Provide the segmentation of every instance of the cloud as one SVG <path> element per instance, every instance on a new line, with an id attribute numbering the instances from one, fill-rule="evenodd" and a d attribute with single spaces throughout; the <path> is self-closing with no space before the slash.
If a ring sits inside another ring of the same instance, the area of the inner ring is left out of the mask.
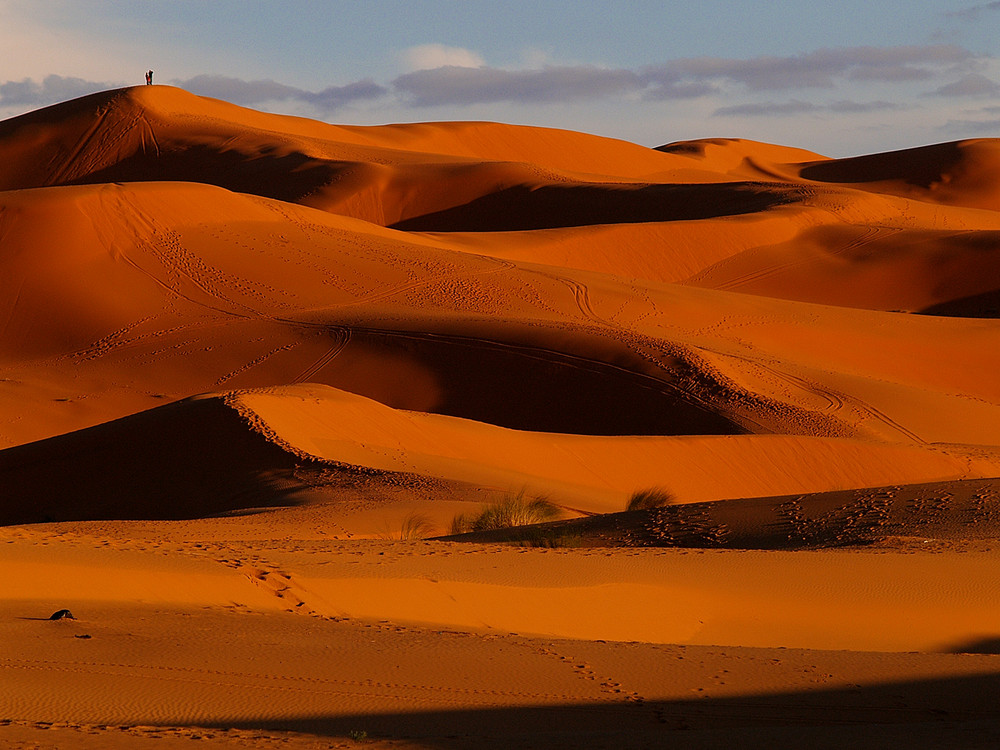
<path id="1" fill-rule="evenodd" d="M 895 109 L 902 109 L 901 105 L 885 101 L 863 102 L 840 101 L 829 104 L 818 104 L 796 100 L 785 102 L 779 102 L 751 103 L 718 108 L 712 114 L 716 116 L 726 117 L 731 116 L 752 117 L 761 116 L 784 116 L 798 114 L 828 112 L 847 114 L 856 114 Z"/>
<path id="2" fill-rule="evenodd" d="M 28 78 L 18 81 L 9 81 L 0 83 L 0 107 L 31 107 L 44 106 L 114 87 L 106 83 L 87 81 L 79 78 L 48 75 L 40 83 Z"/>
<path id="3" fill-rule="evenodd" d="M 305 102 L 327 111 L 334 111 L 354 101 L 379 98 L 387 93 L 386 89 L 367 79 L 339 87 L 329 87 L 318 92 L 314 92 L 286 85 L 270 80 L 246 81 L 233 77 L 206 75 L 200 75 L 187 80 L 176 82 L 178 86 L 198 95 L 216 98 L 247 106 L 270 102 L 291 100 Z"/>
<path id="4" fill-rule="evenodd" d="M 971 135 L 983 133 L 991 135 L 995 134 L 1000 128 L 1000 119 L 995 119 L 986 121 L 968 120 L 951 120 L 936 129 L 961 137 L 967 137 Z"/>
<path id="5" fill-rule="evenodd" d="M 849 72 L 848 79 L 854 81 L 874 81 L 899 82 L 925 80 L 934 76 L 933 71 L 926 68 L 917 67 L 910 65 L 885 65 L 874 67 L 861 67 Z"/>
<path id="6" fill-rule="evenodd" d="M 267 80 L 246 81 L 238 78 L 213 75 L 199 75 L 189 79 L 171 83 L 198 95 L 221 99 L 246 106 L 259 105 L 268 102 L 293 101 L 303 102 L 327 112 L 332 112 L 356 101 L 377 99 L 388 94 L 388 90 L 368 78 L 342 86 L 333 86 L 314 92 Z M 40 82 L 28 78 L 0 83 L 0 107 L 27 109 L 49 105 L 100 91 L 119 87 L 121 84 L 88 81 L 78 78 L 49 75 Z"/>
<path id="7" fill-rule="evenodd" d="M 621 69 L 607 69 L 589 66 L 548 66 L 537 70 L 511 71 L 489 67 L 472 68 L 452 66 L 417 71 L 397 77 L 392 83 L 393 88 L 404 96 L 410 104 L 417 107 L 502 102 L 560 102 L 596 98 L 635 91 L 644 87 L 640 77 L 632 71 Z"/>
<path id="8" fill-rule="evenodd" d="M 401 57 L 407 67 L 411 71 L 434 69 L 444 67 L 466 67 L 475 68 L 485 66 L 485 62 L 481 56 L 474 52 L 464 48 L 452 47 L 440 44 L 427 44 L 409 48 L 402 53 Z"/>
<path id="9" fill-rule="evenodd" d="M 980 74 L 969 74 L 951 83 L 942 86 L 927 95 L 933 96 L 954 97 L 994 96 L 1000 94 L 1000 84 Z"/>
<path id="10" fill-rule="evenodd" d="M 338 109 L 355 101 L 378 99 L 388 94 L 388 90 L 370 79 L 365 79 L 340 87 L 332 86 L 315 93 L 304 92 L 300 98 L 306 101 L 329 111 Z"/>
<path id="11" fill-rule="evenodd" d="M 756 91 L 813 88 L 833 88 L 838 78 L 869 81 L 884 81 L 917 80 L 931 77 L 936 69 L 971 62 L 976 56 L 959 46 L 940 44 L 936 45 L 912 45 L 882 48 L 864 47 L 825 49 L 792 56 L 765 56 L 746 59 L 728 58 L 687 58 L 645 68 L 643 72 L 645 79 L 653 83 L 666 84 L 709 82 L 737 84 Z"/>
<path id="12" fill-rule="evenodd" d="M 881 100 L 869 102 L 856 102 L 843 100 L 827 105 L 827 109 L 834 112 L 850 114 L 860 114 L 881 111 L 906 109 L 903 105 L 898 104 Z"/>
<path id="13" fill-rule="evenodd" d="M 822 109 L 820 105 L 795 100 L 782 103 L 751 103 L 718 108 L 713 112 L 713 116 L 779 116 L 812 112 Z"/>
<path id="14" fill-rule="evenodd" d="M 946 16 L 969 22 L 974 22 L 980 19 L 984 12 L 996 11 L 1000 11 L 1000 1 L 997 1 L 968 7 L 960 10 L 945 12 Z"/>
<path id="15" fill-rule="evenodd" d="M 562 102 L 639 92 L 646 101 L 689 99 L 719 94 L 735 85 L 753 91 L 835 88 L 843 81 L 899 83 L 926 80 L 979 59 L 969 51 L 956 45 L 935 44 L 888 47 L 860 47 L 825 49 L 791 56 L 766 56 L 751 58 L 684 58 L 635 70 L 602 68 L 584 65 L 546 65 L 527 70 L 510 70 L 486 66 L 478 56 L 466 50 L 430 44 L 407 52 L 421 51 L 423 57 L 410 59 L 421 68 L 397 77 L 390 85 L 409 104 L 416 107 L 504 102 Z M 464 63 L 429 67 L 438 58 L 445 61 L 452 55 Z"/>
<path id="16" fill-rule="evenodd" d="M 202 74 L 183 81 L 175 81 L 178 86 L 198 95 L 215 98 L 242 104 L 254 104 L 269 101 L 279 101 L 301 97 L 305 91 L 269 80 L 246 81 L 232 77 Z"/>

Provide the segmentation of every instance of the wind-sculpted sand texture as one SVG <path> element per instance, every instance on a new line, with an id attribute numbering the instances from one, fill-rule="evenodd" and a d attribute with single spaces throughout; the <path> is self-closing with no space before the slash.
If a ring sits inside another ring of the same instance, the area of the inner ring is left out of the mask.
<path id="1" fill-rule="evenodd" d="M 158 85 L 93 94 L 0 123 L 0 745 L 72 748 L 524 748 L 997 746 L 1000 738 L 995 702 L 1000 676 L 1000 263 L 1000 145 L 988 138 L 843 159 L 748 140 L 708 139 L 650 148 L 570 131 L 476 122 L 349 127 L 265 114 Z M 464 530 L 491 505 L 541 501 L 558 520 L 510 530 Z M 661 507 L 625 510 L 642 490 L 662 498 Z"/>

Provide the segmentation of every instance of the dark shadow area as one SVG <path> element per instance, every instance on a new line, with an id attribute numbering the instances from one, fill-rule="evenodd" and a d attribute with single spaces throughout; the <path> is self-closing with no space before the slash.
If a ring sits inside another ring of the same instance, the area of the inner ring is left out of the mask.
<path id="1" fill-rule="evenodd" d="M 801 178 L 821 182 L 846 184 L 891 181 L 901 181 L 909 185 L 925 189 L 940 181 L 943 173 L 956 165 L 963 156 L 958 143 L 943 143 L 895 151 L 819 162 L 804 167 L 800 173 Z"/>
<path id="2" fill-rule="evenodd" d="M 420 362 L 425 369 L 434 373 L 441 395 L 433 412 L 520 430 L 591 435 L 634 435 L 743 434 L 747 431 L 721 414 L 688 400 L 686 392 L 662 380 L 596 360 L 545 349 L 442 334 L 365 331 L 354 328 L 350 346 L 366 345 L 377 351 L 397 353 Z M 341 388 L 334 377 L 322 381 Z M 381 400 L 352 386 L 348 389 Z"/>
<path id="3" fill-rule="evenodd" d="M 887 539 L 912 540 L 920 547 L 931 540 L 968 541 L 996 539 L 1000 534 L 1000 509 L 994 511 L 995 497 L 1000 496 L 1000 479 L 976 479 L 757 498 L 738 498 L 602 514 L 588 517 L 442 537 L 446 541 L 481 543 L 504 543 L 541 547 L 663 547 L 713 549 L 797 550 L 885 544 Z M 989 653 L 993 651 L 965 651 L 969 653 Z"/>
<path id="4" fill-rule="evenodd" d="M 474 232 L 515 231 L 606 224 L 656 222 L 705 219 L 759 212 L 797 200 L 796 188 L 783 185 L 745 182 L 716 184 L 659 184 L 649 185 L 585 184 L 529 186 L 519 185 L 488 194 L 462 205 L 393 223 L 392 228 L 407 231 Z"/>
<path id="5" fill-rule="evenodd" d="M 76 432 L 0 451 L 0 524 L 107 519 L 135 520 L 200 518 L 242 508 L 279 506 L 293 502 L 289 496 L 302 486 L 293 479 L 297 460 L 252 430 L 237 413 L 217 399 L 192 399 L 168 405 Z"/>
<path id="6" fill-rule="evenodd" d="M 174 181 L 210 184 L 235 192 L 246 193 L 288 202 L 295 202 L 335 179 L 341 170 L 341 164 L 313 158 L 299 152 L 280 153 L 264 150 L 259 153 L 246 153 L 192 144 L 179 149 L 140 152 L 127 157 L 106 168 L 97 170 L 64 184 L 75 185 L 152 181 Z"/>
<path id="7" fill-rule="evenodd" d="M 1000 636 L 992 636 L 958 644 L 947 650 L 951 653 L 960 654 L 977 654 L 1000 655 Z"/>
<path id="8" fill-rule="evenodd" d="M 287 719 L 209 722 L 209 727 L 298 732 L 326 737 L 349 737 L 352 733 L 365 732 L 371 739 L 410 740 L 426 748 L 638 748 L 713 747 L 707 740 L 738 740 L 738 747 L 776 747 L 769 743 L 781 738 L 798 742 L 814 739 L 823 747 L 891 747 L 897 745 L 869 744 L 874 739 L 913 739 L 906 747 L 996 747 L 983 743 L 1000 737 L 1000 718 L 995 699 L 1000 693 L 1000 673 L 983 674 L 806 691 L 660 701 L 538 705 L 356 715 L 335 714 Z M 965 737 L 963 744 L 941 746 L 940 741 Z M 833 737 L 846 744 L 825 744 Z"/>
<path id="9" fill-rule="evenodd" d="M 971 318 L 1000 318 L 1000 288 L 958 299 L 951 300 L 920 310 L 920 314 L 937 316 Z"/>

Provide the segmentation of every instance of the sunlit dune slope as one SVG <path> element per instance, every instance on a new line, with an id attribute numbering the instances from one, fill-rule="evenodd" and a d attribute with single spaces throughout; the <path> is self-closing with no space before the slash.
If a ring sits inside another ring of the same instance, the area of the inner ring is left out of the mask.
<path id="1" fill-rule="evenodd" d="M 703 139 L 649 149 L 619 141 L 560 130 L 475 122 L 349 127 L 257 112 L 159 85 L 99 93 L 0 123 L 0 188 L 9 189 L 70 184 L 168 180 L 203 183 L 300 204 L 408 231 L 446 233 L 455 248 L 515 260 L 825 304 L 950 315 L 995 316 L 1000 297 L 995 235 L 1000 229 L 994 209 L 1000 185 L 996 142 L 985 138 L 849 159 L 827 159 L 800 149 L 736 139 Z"/>
<path id="2" fill-rule="evenodd" d="M 0 155 L 6 167 L 0 179 L 0 189 L 125 181 L 169 180 L 203 182 L 242 192 L 308 204 L 384 224 L 443 209 L 513 185 L 580 180 L 630 181 L 688 165 L 692 160 L 674 157 L 629 143 L 567 131 L 489 123 L 455 123 L 348 127 L 253 111 L 169 87 L 131 88 L 95 94 L 0 123 Z"/>
<path id="3" fill-rule="evenodd" d="M 720 291 L 626 280 L 616 276 L 560 269 L 456 251 L 442 239 L 412 235 L 316 210 L 189 182 L 10 190 L 0 196 L 3 253 L 0 259 L 0 353 L 6 374 L 0 385 L 0 428 L 8 445 L 44 438 L 140 411 L 163 401 L 216 390 L 316 381 L 373 398 L 390 406 L 451 415 L 524 430 L 589 434 L 650 435 L 771 433 L 822 436 L 866 436 L 897 442 L 1000 443 L 1000 384 L 987 374 L 1000 368 L 995 323 L 813 306 Z"/>
<path id="4" fill-rule="evenodd" d="M 588 513 L 621 510 L 634 490 L 666 486 L 684 501 L 808 492 L 981 475 L 997 468 L 982 462 L 978 473 L 965 461 L 918 447 L 875 445 L 854 440 L 784 436 L 598 437 L 515 431 L 461 419 L 392 409 L 374 401 L 323 386 L 304 385 L 190 399 L 81 431 L 0 452 L 0 521 L 5 523 L 105 519 L 157 519 L 198 518 L 232 511 L 304 502 L 302 490 L 319 485 L 323 466 L 331 485 L 343 471 L 410 475 L 503 492 L 526 491 Z"/>

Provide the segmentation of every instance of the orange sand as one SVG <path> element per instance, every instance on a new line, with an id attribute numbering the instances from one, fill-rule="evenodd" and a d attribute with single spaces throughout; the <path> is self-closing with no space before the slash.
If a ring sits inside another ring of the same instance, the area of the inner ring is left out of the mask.
<path id="1" fill-rule="evenodd" d="M 346 127 L 256 112 L 159 85 L 98 93 L 0 123 L 0 571 L 0 744 L 67 748 L 414 747 L 996 746 L 1000 733 L 992 698 L 1000 684 L 999 529 L 1000 373 L 1000 144 L 988 138 L 839 160 L 780 146 L 720 138 L 651 148 L 573 132 L 485 122 Z M 451 518 L 496 497 L 547 497 L 570 522 L 563 550 L 410 538 L 448 534 Z M 673 494 L 678 515 L 617 514 L 634 492 L 655 487 Z M 606 519 L 633 545 L 654 539 L 677 548 L 611 547 L 573 520 Z M 781 549 L 742 549 L 737 539 L 767 539 Z M 47 621 L 61 607 L 78 619 Z"/>

